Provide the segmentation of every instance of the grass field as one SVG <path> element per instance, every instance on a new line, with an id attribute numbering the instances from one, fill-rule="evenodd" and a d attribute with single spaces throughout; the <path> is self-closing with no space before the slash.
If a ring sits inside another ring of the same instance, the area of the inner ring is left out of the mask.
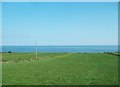
<path id="1" fill-rule="evenodd" d="M 118 84 L 118 57 L 113 55 L 101 53 L 38 53 L 38 59 L 35 59 L 35 53 L 3 53 L 3 57 L 2 61 L 3 67 L 3 85 L 114 85 Z"/>

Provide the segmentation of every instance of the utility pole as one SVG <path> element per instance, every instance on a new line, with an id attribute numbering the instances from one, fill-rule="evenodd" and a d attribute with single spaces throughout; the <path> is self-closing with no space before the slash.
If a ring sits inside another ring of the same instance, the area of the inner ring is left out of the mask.
<path id="1" fill-rule="evenodd" d="M 37 60 L 37 42 L 35 40 L 35 49 L 36 53 L 35 51 L 36 57 Z"/>

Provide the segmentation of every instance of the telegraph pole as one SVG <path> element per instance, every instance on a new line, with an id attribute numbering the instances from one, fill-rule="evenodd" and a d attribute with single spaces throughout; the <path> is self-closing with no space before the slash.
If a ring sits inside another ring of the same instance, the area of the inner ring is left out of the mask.
<path id="1" fill-rule="evenodd" d="M 37 58 L 37 42 L 35 40 L 35 48 L 36 60 Z"/>

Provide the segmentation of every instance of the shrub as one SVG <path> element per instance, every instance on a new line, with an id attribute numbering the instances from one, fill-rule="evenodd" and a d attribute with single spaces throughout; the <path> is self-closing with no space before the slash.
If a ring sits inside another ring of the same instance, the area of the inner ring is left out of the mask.
<path id="1" fill-rule="evenodd" d="M 8 51 L 8 53 L 13 53 L 10 51 Z"/>

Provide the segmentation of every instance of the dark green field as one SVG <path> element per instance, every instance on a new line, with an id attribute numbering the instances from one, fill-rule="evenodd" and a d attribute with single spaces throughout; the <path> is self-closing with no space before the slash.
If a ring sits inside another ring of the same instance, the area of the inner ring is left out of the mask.
<path id="1" fill-rule="evenodd" d="M 3 53 L 3 57 L 2 61 L 3 67 L 3 85 L 72 85 L 114 85 L 118 84 L 118 57 L 114 55 L 107 54 L 101 53 L 38 53 L 38 59 L 35 59 L 35 53 Z"/>

